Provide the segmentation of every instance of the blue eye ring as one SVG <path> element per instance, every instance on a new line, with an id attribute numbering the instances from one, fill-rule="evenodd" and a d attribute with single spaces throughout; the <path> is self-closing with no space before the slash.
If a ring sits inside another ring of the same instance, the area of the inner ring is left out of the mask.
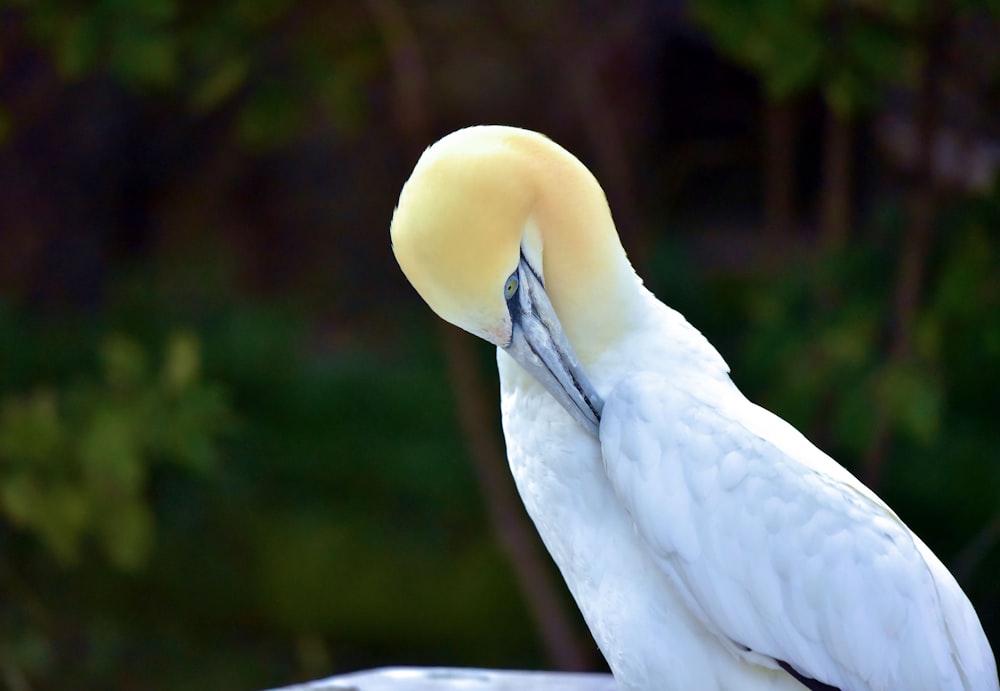
<path id="1" fill-rule="evenodd" d="M 518 280 L 516 272 L 507 279 L 504 290 L 505 297 L 506 301 L 512 299 L 518 290 Z"/>

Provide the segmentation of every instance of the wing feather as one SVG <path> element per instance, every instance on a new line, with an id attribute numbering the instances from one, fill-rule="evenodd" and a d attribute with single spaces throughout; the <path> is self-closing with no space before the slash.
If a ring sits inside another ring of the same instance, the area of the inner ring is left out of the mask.
<path id="1" fill-rule="evenodd" d="M 783 422 L 746 401 L 734 387 L 720 393 L 678 385 L 650 372 L 622 380 L 607 397 L 600 432 L 605 468 L 615 492 L 667 578 L 681 593 L 695 617 L 736 653 L 762 664 L 788 663 L 802 675 L 845 689 L 997 689 L 995 663 L 971 604 L 940 562 L 874 494 Z"/>

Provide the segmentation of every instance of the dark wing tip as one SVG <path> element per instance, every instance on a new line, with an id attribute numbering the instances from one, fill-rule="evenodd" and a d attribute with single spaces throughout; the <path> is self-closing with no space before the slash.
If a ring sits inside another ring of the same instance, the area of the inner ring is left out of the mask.
<path id="1" fill-rule="evenodd" d="M 839 688 L 805 676 L 800 673 L 789 664 L 781 660 L 777 660 L 780 667 L 811 691 L 841 691 Z"/>

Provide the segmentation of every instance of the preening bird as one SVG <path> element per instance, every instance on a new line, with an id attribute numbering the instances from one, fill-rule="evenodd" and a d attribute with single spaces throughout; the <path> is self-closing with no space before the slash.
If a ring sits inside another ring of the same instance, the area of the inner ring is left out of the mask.
<path id="1" fill-rule="evenodd" d="M 603 192 L 593 175 L 572 154 L 538 133 L 502 126 L 480 126 L 453 132 L 427 149 L 404 186 L 390 227 L 394 253 L 405 275 L 438 316 L 497 346 L 502 419 L 511 471 L 523 501 L 622 690 L 736 691 L 834 689 L 845 691 L 998 690 L 996 662 L 974 608 L 945 566 L 881 499 L 782 419 L 747 400 L 730 379 L 727 364 L 701 333 L 642 286 L 621 245 Z"/>

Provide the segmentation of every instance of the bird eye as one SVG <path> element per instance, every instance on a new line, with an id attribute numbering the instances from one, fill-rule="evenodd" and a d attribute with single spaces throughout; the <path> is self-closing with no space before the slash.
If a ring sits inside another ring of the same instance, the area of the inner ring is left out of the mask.
<path id="1" fill-rule="evenodd" d="M 505 297 L 508 301 L 514 296 L 517 291 L 518 287 L 518 280 L 516 274 L 512 274 L 507 280 L 504 291 L 505 293 Z"/>

